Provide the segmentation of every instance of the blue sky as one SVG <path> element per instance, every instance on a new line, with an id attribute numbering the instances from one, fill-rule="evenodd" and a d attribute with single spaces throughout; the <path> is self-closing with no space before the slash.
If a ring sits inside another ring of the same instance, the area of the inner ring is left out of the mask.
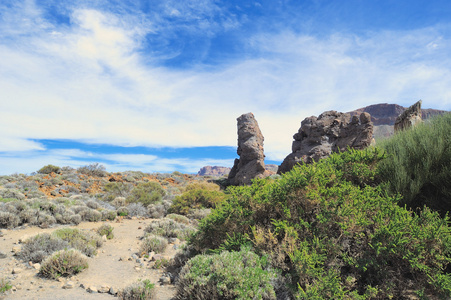
<path id="1" fill-rule="evenodd" d="M 232 166 L 236 153 L 236 118 L 244 113 L 253 112 L 265 137 L 265 152 L 268 163 L 279 163 L 291 150 L 292 137 L 304 118 L 328 110 L 347 111 L 377 103 L 393 103 L 408 106 L 422 98 L 424 108 L 451 110 L 451 1 L 384 0 L 310 1 L 266 0 L 256 1 L 172 0 L 98 1 L 76 0 L 1 0 L 0 5 L 0 174 L 30 173 L 47 164 L 76 167 L 95 162 L 103 163 L 109 171 L 140 170 L 147 172 L 182 172 L 195 173 L 204 165 Z"/>

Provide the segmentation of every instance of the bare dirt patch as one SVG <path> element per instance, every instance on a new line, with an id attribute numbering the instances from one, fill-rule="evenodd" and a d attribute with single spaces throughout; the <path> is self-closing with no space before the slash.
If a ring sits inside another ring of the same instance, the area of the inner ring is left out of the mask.
<path id="1" fill-rule="evenodd" d="M 88 229 L 98 229 L 103 223 L 107 223 L 114 227 L 114 239 L 105 241 L 95 257 L 89 259 L 89 268 L 72 278 L 62 278 L 58 281 L 46 279 L 37 276 L 38 270 L 34 266 L 16 259 L 13 249 L 21 246 L 19 240 L 41 233 L 53 231 L 57 228 L 42 229 L 37 227 L 27 227 L 22 229 L 2 230 L 3 236 L 0 237 L 0 253 L 6 254 L 6 258 L 0 258 L 0 278 L 8 278 L 14 288 L 4 295 L 0 295 L 0 299 L 115 299 L 111 293 L 87 292 L 88 287 L 98 291 L 111 286 L 114 293 L 139 280 L 149 279 L 156 287 L 156 299 L 166 300 L 172 298 L 175 294 L 175 287 L 171 284 L 160 285 L 160 279 L 164 274 L 164 270 L 151 268 L 155 263 L 146 258 L 140 258 L 136 256 L 141 242 L 140 238 L 144 233 L 144 228 L 150 223 L 152 219 L 124 219 L 119 222 L 96 222 L 82 223 L 77 226 L 70 226 L 71 228 Z M 177 241 L 169 244 L 162 256 L 169 259 L 174 256 L 179 246 Z"/>

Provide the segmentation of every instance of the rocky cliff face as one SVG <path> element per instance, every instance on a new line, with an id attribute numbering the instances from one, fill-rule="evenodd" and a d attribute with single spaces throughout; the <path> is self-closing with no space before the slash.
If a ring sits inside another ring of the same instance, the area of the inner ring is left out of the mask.
<path id="1" fill-rule="evenodd" d="M 239 159 L 235 159 L 234 165 L 231 170 L 228 177 L 230 184 L 235 185 L 242 185 L 251 184 L 251 180 L 257 177 L 261 178 L 265 176 L 265 171 L 263 143 L 264 138 L 259 128 L 257 121 L 252 113 L 242 114 L 237 120 L 238 134 L 238 144 L 237 153 L 240 157 Z"/>
<path id="2" fill-rule="evenodd" d="M 301 126 L 296 134 L 293 136 L 294 140 L 292 144 L 292 153 L 287 156 L 279 167 L 278 174 L 284 173 L 292 169 L 294 165 L 301 162 L 310 163 L 329 156 L 333 152 L 346 151 L 347 147 L 362 149 L 370 145 L 373 138 L 373 125 L 370 114 L 364 112 L 357 116 L 352 116 L 348 113 L 344 113 L 333 111 L 326 111 L 318 117 L 313 116 L 305 119 L 301 122 Z"/>
<path id="3" fill-rule="evenodd" d="M 404 130 L 412 127 L 422 122 L 422 118 L 421 105 L 422 101 L 420 100 L 411 106 L 398 116 L 395 122 L 394 127 L 394 132 L 396 132 Z"/>

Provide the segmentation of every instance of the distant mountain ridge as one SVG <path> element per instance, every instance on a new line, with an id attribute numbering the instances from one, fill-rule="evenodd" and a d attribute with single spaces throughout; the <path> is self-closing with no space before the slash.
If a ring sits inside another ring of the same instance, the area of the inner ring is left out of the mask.
<path id="1" fill-rule="evenodd" d="M 397 117 L 408 108 L 395 104 L 382 103 L 368 106 L 354 110 L 349 112 L 351 116 L 355 115 L 359 115 L 363 112 L 368 112 L 371 116 L 371 120 L 375 126 L 386 125 L 393 126 Z M 433 109 L 422 109 L 422 119 L 427 119 L 440 114 L 446 113 L 448 111 Z"/>

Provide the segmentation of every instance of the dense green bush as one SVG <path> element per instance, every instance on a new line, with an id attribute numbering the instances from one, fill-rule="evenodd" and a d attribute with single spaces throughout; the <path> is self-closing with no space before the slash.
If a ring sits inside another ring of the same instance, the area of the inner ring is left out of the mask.
<path id="1" fill-rule="evenodd" d="M 225 195 L 223 192 L 216 190 L 211 190 L 199 188 L 189 189 L 188 187 L 187 191 L 180 195 L 175 198 L 168 212 L 186 215 L 189 214 L 190 210 L 195 209 L 210 208 L 214 208 L 220 203 L 224 201 Z"/>
<path id="2" fill-rule="evenodd" d="M 37 173 L 41 174 L 45 174 L 56 173 L 60 172 L 61 168 L 60 167 L 49 164 L 50 165 L 47 165 L 38 170 Z"/>
<path id="3" fill-rule="evenodd" d="M 451 210 L 451 113 L 436 117 L 427 123 L 421 124 L 412 128 L 399 133 L 381 144 L 388 154 L 388 158 L 382 161 L 379 167 L 381 176 L 384 181 L 388 182 L 392 192 L 402 194 L 403 198 L 400 204 L 415 208 L 426 205 L 434 209 L 440 210 L 443 214 Z"/>
<path id="4" fill-rule="evenodd" d="M 82 271 L 88 267 L 87 257 L 77 250 L 73 249 L 67 250 L 61 250 L 54 253 L 43 261 L 40 268 L 39 275 L 44 277 L 53 279 L 57 279 L 62 276 L 66 277 L 77 274 Z"/>
<path id="5" fill-rule="evenodd" d="M 130 194 L 127 198 L 127 202 L 134 203 L 138 202 L 146 206 L 161 201 L 163 196 L 166 194 L 164 190 L 159 183 L 155 182 L 147 182 L 145 183 L 139 183 L 131 190 Z"/>
<path id="6" fill-rule="evenodd" d="M 257 180 L 250 186 L 228 188 L 230 196 L 206 218 L 201 221 L 199 230 L 190 242 L 198 251 L 213 250 L 239 250 L 241 246 L 251 244 L 259 255 L 267 255 L 272 266 L 281 270 L 289 282 L 293 293 L 300 299 L 378 299 L 393 298 L 400 299 L 412 293 L 433 297 L 442 296 L 451 297 L 451 275 L 445 271 L 451 260 L 451 235 L 447 217 L 443 219 L 437 214 L 426 208 L 415 214 L 397 204 L 401 198 L 388 196 L 382 185 L 376 186 L 378 181 L 376 165 L 385 155 L 378 149 L 371 148 L 364 151 L 350 150 L 313 164 L 296 167 L 277 180 Z"/>
<path id="7" fill-rule="evenodd" d="M 216 300 L 239 299 L 243 300 L 252 299 L 276 299 L 276 293 L 272 283 L 276 281 L 278 275 L 275 271 L 266 269 L 267 265 L 267 258 L 262 258 L 248 249 L 244 249 L 239 252 L 232 252 L 224 251 L 220 254 L 216 255 L 199 255 L 188 261 L 181 271 L 177 284 L 177 290 L 176 299 L 207 299 Z"/>
<path id="8" fill-rule="evenodd" d="M 150 280 L 146 279 L 147 280 L 139 281 L 125 288 L 118 293 L 118 298 L 122 300 L 149 300 L 153 298 L 155 285 L 150 282 Z"/>

